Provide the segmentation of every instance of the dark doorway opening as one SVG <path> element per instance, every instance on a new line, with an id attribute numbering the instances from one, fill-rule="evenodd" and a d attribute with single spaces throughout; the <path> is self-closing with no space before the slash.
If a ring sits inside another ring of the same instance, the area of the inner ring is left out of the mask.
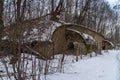
<path id="1" fill-rule="evenodd" d="M 74 50 L 74 46 L 73 42 L 69 42 L 67 46 L 68 48 L 68 50 Z"/>

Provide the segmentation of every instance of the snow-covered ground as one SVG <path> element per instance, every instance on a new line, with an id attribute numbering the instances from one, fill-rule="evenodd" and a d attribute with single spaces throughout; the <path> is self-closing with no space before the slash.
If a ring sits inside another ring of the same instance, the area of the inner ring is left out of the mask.
<path id="1" fill-rule="evenodd" d="M 120 67 L 119 63 L 120 63 L 118 59 L 119 57 L 120 51 L 118 50 L 119 51 L 113 50 L 108 52 L 103 52 L 103 55 L 93 56 L 95 57 L 89 58 L 85 58 L 82 60 L 80 60 L 77 62 L 69 64 L 66 64 L 65 67 L 64 73 L 57 73 L 50 75 L 49 74 L 47 80 L 120 80 L 119 75 L 120 77 L 120 73 L 119 71 Z"/>
<path id="2" fill-rule="evenodd" d="M 83 56 L 83 60 L 79 59 L 79 60 L 77 63 L 75 60 L 76 57 L 72 55 L 66 56 L 65 56 L 63 64 L 61 71 L 61 74 L 59 68 L 61 63 L 61 59 L 62 55 L 56 55 L 54 60 L 51 60 L 47 62 L 50 70 L 48 70 L 48 73 L 45 78 L 45 76 L 43 76 L 45 68 L 44 70 L 44 68 L 46 61 L 40 60 L 38 59 L 34 56 L 29 55 L 25 54 L 22 55 L 22 63 L 24 63 L 25 64 L 20 66 L 22 66 L 22 69 L 25 74 L 25 75 L 22 76 L 26 76 L 25 80 L 45 80 L 46 77 L 46 80 L 120 80 L 120 50 L 111 50 L 107 52 L 103 51 L 102 52 L 103 55 L 99 55 L 95 56 L 93 52 L 93 57 L 89 57 L 89 55 L 87 56 Z M 13 70 L 13 65 L 9 64 L 10 57 L 5 57 L 7 58 L 1 58 L 0 61 L 0 80 L 15 80 L 14 75 L 11 74 L 15 74 Z M 9 79 L 8 73 L 10 74 L 11 76 Z M 33 78 L 32 75 L 36 75 L 37 76 Z M 40 64 L 43 65 L 44 65 L 44 66 L 40 66 Z M 39 71 L 42 69 L 43 69 L 43 71 Z M 8 68 L 8 72 L 7 71 L 7 66 Z M 17 68 L 15 68 L 16 70 L 17 72 Z M 43 74 L 40 74 L 41 73 Z"/>

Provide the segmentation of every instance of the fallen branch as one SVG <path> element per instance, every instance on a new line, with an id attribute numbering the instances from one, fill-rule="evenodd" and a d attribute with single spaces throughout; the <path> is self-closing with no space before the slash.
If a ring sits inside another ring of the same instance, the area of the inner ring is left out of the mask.
<path id="1" fill-rule="evenodd" d="M 40 57 L 45 60 L 46 60 L 48 59 L 43 56 L 38 52 L 34 50 L 28 46 L 26 45 L 25 47 L 36 55 Z"/>

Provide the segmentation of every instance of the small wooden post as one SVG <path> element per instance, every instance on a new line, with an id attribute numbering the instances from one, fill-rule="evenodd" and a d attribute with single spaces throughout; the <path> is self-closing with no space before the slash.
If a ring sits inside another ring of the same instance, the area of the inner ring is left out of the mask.
<path id="1" fill-rule="evenodd" d="M 92 57 L 92 44 L 90 44 L 90 57 Z"/>
<path id="2" fill-rule="evenodd" d="M 81 60 L 82 58 L 82 56 L 84 47 L 82 45 L 84 44 L 80 43 L 82 44 L 79 43 L 80 49 L 79 48 L 80 56 Z"/>
<path id="3" fill-rule="evenodd" d="M 54 54 L 55 56 L 54 51 L 54 41 L 52 44 L 52 54 L 54 60 Z"/>
<path id="4" fill-rule="evenodd" d="M 75 49 L 76 61 L 78 61 L 78 55 L 80 51 L 79 52 L 80 47 L 78 42 L 74 42 Z"/>
<path id="5" fill-rule="evenodd" d="M 80 50 L 80 43 L 77 43 L 77 52 L 76 57 L 76 61 L 78 61 L 78 57 L 80 53 L 81 55 Z"/>

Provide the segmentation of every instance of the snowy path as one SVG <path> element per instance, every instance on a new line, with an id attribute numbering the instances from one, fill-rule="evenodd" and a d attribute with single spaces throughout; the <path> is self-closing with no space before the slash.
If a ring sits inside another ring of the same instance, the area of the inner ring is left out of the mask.
<path id="1" fill-rule="evenodd" d="M 120 51 L 117 55 L 118 67 L 118 74 L 120 74 Z M 120 75 L 118 75 L 118 80 L 120 80 Z"/>
<path id="2" fill-rule="evenodd" d="M 48 79 L 46 80 L 120 80 L 119 77 L 120 71 L 119 73 L 120 69 L 120 61 L 117 59 L 120 59 L 120 58 L 117 58 L 118 54 L 119 52 L 120 54 L 120 51 L 109 51 L 109 53 L 103 53 L 103 55 L 98 55 L 100 56 L 85 59 L 81 60 L 80 60 L 77 62 L 70 64 L 66 64 L 65 67 L 65 72 L 63 73 L 57 73 L 49 75 L 48 74 Z"/>

